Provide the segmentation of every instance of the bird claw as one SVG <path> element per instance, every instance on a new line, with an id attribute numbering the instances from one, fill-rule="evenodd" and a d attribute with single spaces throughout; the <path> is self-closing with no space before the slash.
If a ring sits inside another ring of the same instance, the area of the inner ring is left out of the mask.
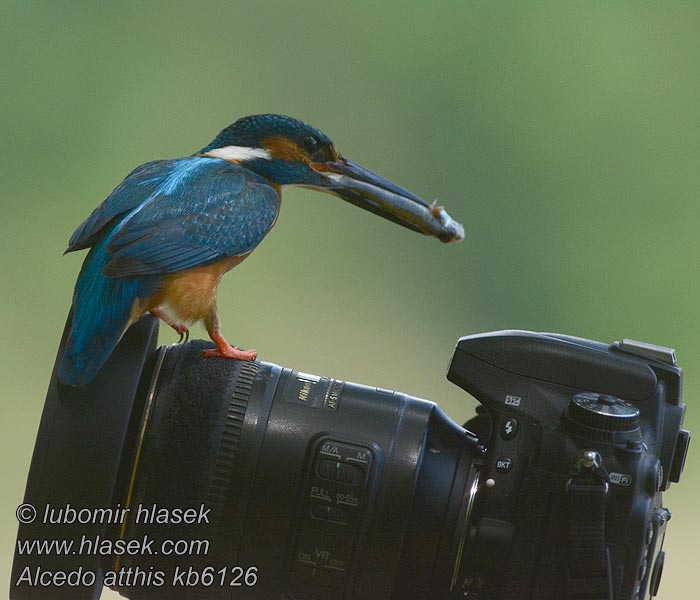
<path id="1" fill-rule="evenodd" d="M 242 350 L 236 346 L 229 346 L 228 347 L 224 346 L 211 349 L 204 350 L 202 355 L 206 358 L 220 357 L 225 358 L 229 358 L 247 361 L 255 360 L 257 356 L 257 351 L 252 349 L 248 350 Z"/>
<path id="2" fill-rule="evenodd" d="M 177 322 L 173 319 L 164 311 L 162 307 L 157 307 L 150 310 L 150 314 L 160 319 L 171 328 L 180 336 L 178 342 L 180 344 L 189 340 L 189 332 L 188 328 L 185 324 Z"/>
<path id="3" fill-rule="evenodd" d="M 175 329 L 178 334 L 179 332 L 179 339 L 177 343 L 182 344 L 184 339 L 184 343 L 187 343 L 189 340 L 189 330 L 187 327 L 183 326 L 179 326 L 179 327 Z"/>

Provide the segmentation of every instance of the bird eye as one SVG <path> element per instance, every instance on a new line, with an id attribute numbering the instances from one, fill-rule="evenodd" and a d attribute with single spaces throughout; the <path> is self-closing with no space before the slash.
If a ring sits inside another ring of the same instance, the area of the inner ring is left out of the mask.
<path id="1" fill-rule="evenodd" d="M 304 138 L 303 142 L 304 150 L 310 154 L 314 152 L 318 146 L 318 140 L 312 136 Z"/>

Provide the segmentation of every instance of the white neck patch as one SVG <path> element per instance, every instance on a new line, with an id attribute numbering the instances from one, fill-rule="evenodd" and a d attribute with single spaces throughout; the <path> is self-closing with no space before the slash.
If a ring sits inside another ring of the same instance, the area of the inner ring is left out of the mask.
<path id="1" fill-rule="evenodd" d="M 220 158 L 228 161 L 241 162 L 254 159 L 271 159 L 271 155 L 266 149 L 237 146 L 225 146 L 227 147 L 217 148 L 202 154 L 205 156 Z"/>

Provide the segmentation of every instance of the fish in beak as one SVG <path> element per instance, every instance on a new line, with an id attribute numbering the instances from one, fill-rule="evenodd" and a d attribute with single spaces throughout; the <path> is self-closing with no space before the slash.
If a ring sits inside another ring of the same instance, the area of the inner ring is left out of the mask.
<path id="1" fill-rule="evenodd" d="M 331 193 L 355 205 L 417 232 L 435 237 L 444 242 L 462 241 L 464 237 L 464 229 L 462 225 L 451 218 L 445 210 L 435 202 L 431 204 L 373 172 L 347 159 L 341 157 L 336 161 L 310 163 L 310 168 L 326 177 L 328 183 L 319 189 Z"/>

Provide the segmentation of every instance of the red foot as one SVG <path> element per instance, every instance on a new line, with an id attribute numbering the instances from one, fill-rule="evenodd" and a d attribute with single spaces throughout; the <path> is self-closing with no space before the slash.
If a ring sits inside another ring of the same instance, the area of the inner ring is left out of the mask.
<path id="1" fill-rule="evenodd" d="M 203 356 L 208 358 L 217 357 L 229 358 L 248 361 L 255 360 L 257 356 L 257 350 L 242 350 L 235 346 L 231 346 L 223 337 L 219 332 L 210 333 L 211 339 L 217 344 L 217 348 L 213 349 L 208 349 L 203 352 Z"/>
<path id="2" fill-rule="evenodd" d="M 242 350 L 235 346 L 229 346 L 223 349 L 218 348 L 212 349 L 208 349 L 203 352 L 203 356 L 207 358 L 217 357 L 230 358 L 248 361 L 255 360 L 257 356 L 257 350 Z"/>

